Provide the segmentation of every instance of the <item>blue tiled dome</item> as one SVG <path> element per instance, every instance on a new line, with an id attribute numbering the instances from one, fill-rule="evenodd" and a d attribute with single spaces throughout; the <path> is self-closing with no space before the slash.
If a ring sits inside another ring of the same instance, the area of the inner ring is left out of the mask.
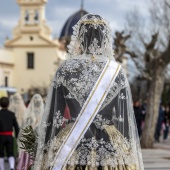
<path id="1" fill-rule="evenodd" d="M 70 37 L 72 35 L 73 31 L 72 27 L 79 21 L 81 17 L 88 13 L 88 12 L 82 9 L 80 10 L 72 15 L 72 16 L 69 17 L 64 26 L 61 32 L 60 39 L 67 37 Z"/>

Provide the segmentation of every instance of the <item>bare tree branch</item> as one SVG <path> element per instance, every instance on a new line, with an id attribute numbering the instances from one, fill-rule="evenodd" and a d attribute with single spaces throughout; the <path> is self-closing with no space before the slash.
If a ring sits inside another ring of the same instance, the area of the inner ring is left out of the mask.
<path id="1" fill-rule="evenodd" d="M 159 61 L 162 63 L 163 63 L 164 67 L 166 67 L 170 62 L 170 38 L 169 40 L 167 49 L 162 53 L 162 54 Z"/>
<path id="2" fill-rule="evenodd" d="M 169 4 L 167 0 L 164 1 L 167 7 L 168 6 L 170 9 L 170 2 Z"/>
<path id="3" fill-rule="evenodd" d="M 124 35 L 124 34 L 123 30 L 122 32 L 116 32 L 115 35 L 114 42 L 116 57 L 117 60 L 121 61 L 123 56 L 123 53 L 124 55 L 126 51 L 126 47 L 125 42 L 130 38 L 130 34 L 128 35 Z"/>
<path id="4" fill-rule="evenodd" d="M 131 30 L 131 36 L 127 39 L 131 42 L 126 45 L 125 36 L 120 33 L 122 41 L 121 39 L 122 45 L 119 41 L 116 45 L 121 47 L 117 47 L 119 54 L 123 55 L 125 54 L 129 54 L 134 62 L 136 66 L 141 72 L 142 76 L 148 80 L 149 87 L 148 88 L 148 102 L 147 113 L 145 121 L 146 126 L 144 127 L 142 141 L 142 146 L 147 148 L 153 146 L 154 138 L 155 127 L 157 122 L 158 117 L 159 107 L 161 96 L 163 90 L 165 79 L 165 73 L 167 66 L 170 62 L 170 5 L 169 1 L 165 0 L 163 1 L 153 0 L 150 7 L 149 14 L 150 15 L 148 25 L 141 25 L 142 15 L 136 10 L 131 13 L 126 21 L 128 26 L 126 30 L 130 32 Z M 141 51 L 141 48 L 143 51 L 143 59 L 138 55 L 137 51 Z M 138 62 L 140 60 L 144 62 L 142 64 Z M 141 29 L 145 27 L 147 29 Z M 143 64 L 144 68 L 141 68 Z M 134 46 L 136 48 L 134 51 Z"/>

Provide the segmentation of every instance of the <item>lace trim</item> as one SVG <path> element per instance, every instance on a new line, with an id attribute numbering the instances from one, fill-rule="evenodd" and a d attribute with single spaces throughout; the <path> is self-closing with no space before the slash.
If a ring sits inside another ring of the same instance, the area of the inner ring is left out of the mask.
<path id="1" fill-rule="evenodd" d="M 98 47 L 98 40 L 95 38 L 94 38 L 91 45 L 88 47 L 88 50 L 93 54 L 101 54 L 103 50 L 99 45 Z"/>
<path id="2" fill-rule="evenodd" d="M 81 140 L 80 144 L 67 163 L 69 165 L 88 165 L 94 167 L 101 165 L 102 166 L 106 166 L 106 165 L 110 166 L 115 167 L 118 165 L 124 165 L 124 164 L 128 165 L 132 165 L 137 164 L 137 158 L 132 149 L 129 149 L 132 147 L 129 147 L 126 151 L 121 148 L 125 148 L 127 144 L 130 146 L 134 143 L 130 142 L 129 142 L 125 137 L 123 141 L 122 138 L 118 138 L 116 143 L 107 142 L 102 139 L 98 140 L 97 140 L 93 137 L 88 139 L 84 138 Z M 48 163 L 48 168 L 54 164 L 54 160 L 55 154 L 65 139 L 66 138 L 62 138 L 58 139 L 56 136 L 50 145 L 54 147 L 49 147 L 48 143 L 45 148 L 46 152 L 49 148 L 53 148 L 49 152 L 44 153 L 44 156 L 47 160 L 49 164 Z"/>
<path id="3" fill-rule="evenodd" d="M 53 126 L 57 128 L 57 129 L 62 126 L 65 122 L 68 122 L 68 119 L 67 119 L 62 116 L 61 115 L 60 109 L 59 111 L 57 111 L 54 115 Z"/>
<path id="4" fill-rule="evenodd" d="M 94 120 L 93 121 L 93 122 L 95 125 L 97 129 L 104 130 L 104 127 L 102 126 L 106 125 L 110 125 L 108 124 L 112 123 L 112 121 L 105 118 L 102 118 L 102 115 L 97 114 Z"/>
<path id="5" fill-rule="evenodd" d="M 88 59 L 84 60 L 80 60 L 74 59 L 72 60 L 66 60 L 62 67 L 61 66 L 60 72 L 58 72 L 53 83 L 53 87 L 57 88 L 57 87 L 61 86 L 61 84 L 66 87 L 71 95 L 70 97 L 76 99 L 79 103 L 82 108 L 83 104 L 85 101 L 90 92 L 103 69 L 106 63 L 106 62 L 101 61 L 96 63 L 97 62 L 90 62 Z"/>
<path id="6" fill-rule="evenodd" d="M 73 34 L 71 37 L 71 41 L 69 45 L 68 46 L 68 51 L 70 55 L 70 58 L 80 55 L 81 53 L 85 53 L 88 48 L 89 53 L 98 55 L 100 54 L 104 54 L 105 56 L 105 58 L 113 58 L 112 39 L 111 30 L 107 21 L 101 17 L 92 15 L 91 14 L 87 14 L 81 18 L 73 28 Z M 100 36 L 102 37 L 99 44 L 101 44 L 101 48 L 99 45 L 98 47 L 98 41 L 95 37 L 91 36 L 92 39 L 89 45 L 90 46 L 85 47 L 81 44 L 85 43 L 86 44 L 87 37 L 86 32 L 87 32 L 89 28 L 93 28 L 96 30 L 100 30 L 101 34 Z"/>
<path id="7" fill-rule="evenodd" d="M 106 61 L 104 61 L 92 62 L 87 59 L 85 60 L 74 59 L 70 60 L 66 60 L 62 67 L 61 67 L 59 72 L 56 75 L 55 79 L 52 84 L 54 88 L 58 88 L 62 85 L 66 87 L 67 88 L 69 92 L 68 94 L 64 96 L 67 99 L 76 99 L 77 101 L 80 105 L 82 107 L 87 97 L 90 93 L 93 87 L 105 65 Z M 118 94 L 120 90 L 128 86 L 128 85 L 121 69 L 120 71 L 106 98 L 100 109 L 100 111 L 113 100 L 114 97 Z"/>

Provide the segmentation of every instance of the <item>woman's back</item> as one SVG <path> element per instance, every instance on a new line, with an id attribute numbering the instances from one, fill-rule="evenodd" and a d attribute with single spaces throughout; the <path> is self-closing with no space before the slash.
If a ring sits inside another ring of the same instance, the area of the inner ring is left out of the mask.
<path id="1" fill-rule="evenodd" d="M 88 14 L 79 21 L 74 28 L 73 36 L 71 38 L 71 42 L 68 48 L 70 58 L 63 63 L 56 73 L 52 82 L 40 128 L 39 141 L 37 156 L 38 161 L 35 167 L 36 170 L 59 169 L 73 170 L 82 169 L 88 169 L 97 170 L 99 167 L 103 169 L 125 169 L 143 170 L 143 166 L 140 147 L 135 124 L 132 104 L 131 93 L 127 79 L 120 66 L 117 62 L 113 61 L 112 38 L 110 29 L 106 21 L 98 15 Z M 66 106 L 70 111 L 70 116 L 65 116 L 64 113 Z"/>

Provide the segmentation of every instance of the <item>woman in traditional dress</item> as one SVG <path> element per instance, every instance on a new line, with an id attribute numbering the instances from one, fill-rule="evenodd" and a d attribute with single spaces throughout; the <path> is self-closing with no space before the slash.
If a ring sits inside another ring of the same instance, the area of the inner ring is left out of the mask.
<path id="1" fill-rule="evenodd" d="M 19 126 L 20 128 L 23 124 L 24 118 L 26 116 L 24 116 L 26 109 L 22 96 L 18 93 L 13 94 L 15 95 L 10 96 L 10 101 L 9 110 L 15 113 L 15 116 Z M 16 138 L 14 138 L 14 153 L 15 157 L 17 157 L 20 149 L 19 150 L 18 143 L 18 142 Z"/>
<path id="2" fill-rule="evenodd" d="M 10 97 L 10 103 L 9 110 L 10 110 L 15 113 L 16 118 L 19 125 L 19 127 L 21 127 L 23 123 L 25 115 L 24 114 L 26 110 L 26 108 L 23 100 L 21 95 L 18 93 L 16 93 Z"/>
<path id="3" fill-rule="evenodd" d="M 114 60 L 112 46 L 112 38 L 111 31 L 107 21 L 98 15 L 88 14 L 81 18 L 73 28 L 73 33 L 70 44 L 68 47 L 69 53 L 69 57 L 60 67 L 57 71 L 53 79 L 48 95 L 45 110 L 41 122 L 38 139 L 38 146 L 33 170 L 144 170 L 143 164 L 141 150 L 135 122 L 130 89 L 128 81 L 120 65 Z M 68 106 L 70 113 L 69 119 L 64 117 L 64 111 L 66 106 Z"/>
<path id="4" fill-rule="evenodd" d="M 24 128 L 24 127 L 31 126 L 33 130 L 36 130 L 38 126 L 38 124 L 40 120 L 41 113 L 43 112 L 44 106 L 42 97 L 38 94 L 35 94 L 32 98 L 30 103 L 29 103 L 28 107 L 26 111 L 24 122 L 22 129 Z M 28 153 L 22 150 L 21 150 L 19 158 L 19 161 L 17 166 L 17 170 L 27 170 L 27 168 L 31 165 L 33 161 L 32 159 Z M 22 132 L 22 130 L 21 129 L 21 134 Z"/>

